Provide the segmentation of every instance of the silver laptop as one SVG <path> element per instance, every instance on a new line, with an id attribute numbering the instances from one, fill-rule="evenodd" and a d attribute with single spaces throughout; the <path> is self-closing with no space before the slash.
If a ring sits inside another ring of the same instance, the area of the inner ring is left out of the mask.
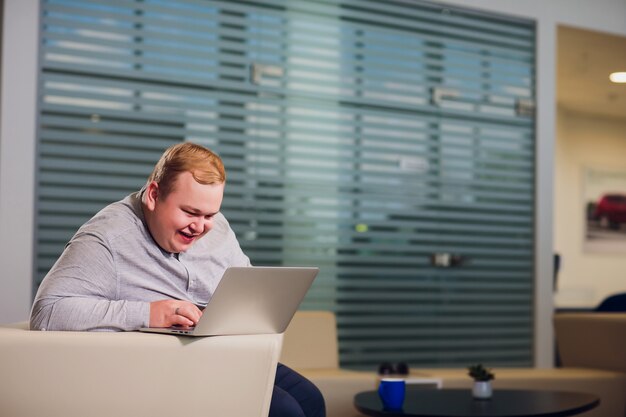
<path id="1" fill-rule="evenodd" d="M 320 269 L 315 267 L 231 267 L 226 270 L 222 278 L 196 326 L 192 328 L 173 327 L 165 328 L 141 328 L 140 331 L 195 336 L 233 335 L 279 333 L 284 332 Z"/>

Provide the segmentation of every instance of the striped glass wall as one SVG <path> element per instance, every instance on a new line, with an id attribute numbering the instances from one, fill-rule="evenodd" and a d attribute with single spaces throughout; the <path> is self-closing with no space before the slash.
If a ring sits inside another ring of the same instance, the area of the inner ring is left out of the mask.
<path id="1" fill-rule="evenodd" d="M 265 1 L 153 0 L 43 0 L 42 9 L 36 283 L 40 282 L 76 228 L 103 206 L 139 188 L 165 147 L 181 141 L 194 141 L 214 149 L 223 157 L 229 176 L 223 208 L 246 251 L 257 265 L 316 265 L 322 269 L 302 308 L 334 310 L 338 317 L 341 363 L 346 367 L 371 369 L 383 361 L 405 361 L 414 366 L 461 366 L 480 361 L 493 365 L 519 366 L 532 364 L 533 321 L 534 123 L 535 24 L 414 0 L 269 0 Z"/>

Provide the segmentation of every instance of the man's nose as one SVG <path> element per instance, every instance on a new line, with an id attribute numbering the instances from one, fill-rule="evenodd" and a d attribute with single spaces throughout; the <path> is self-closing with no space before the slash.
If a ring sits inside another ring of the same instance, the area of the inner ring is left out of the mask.
<path id="1" fill-rule="evenodd" d="M 211 230 L 212 224 L 211 219 L 207 219 L 203 217 L 198 217 L 197 219 L 192 222 L 189 226 L 190 231 L 193 233 L 200 233 Z"/>
<path id="2" fill-rule="evenodd" d="M 200 219 L 196 219 L 191 222 L 188 227 L 191 233 L 195 234 L 196 233 L 201 230 L 200 229 L 202 224 L 202 218 L 198 218 Z"/>

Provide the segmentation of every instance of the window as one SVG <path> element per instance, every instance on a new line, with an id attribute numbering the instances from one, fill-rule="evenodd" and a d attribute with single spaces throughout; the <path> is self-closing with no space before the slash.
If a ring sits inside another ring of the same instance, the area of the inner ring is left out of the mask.
<path id="1" fill-rule="evenodd" d="M 302 308 L 329 309 L 337 312 L 342 366 L 371 369 L 383 361 L 406 361 L 415 366 L 462 366 L 479 361 L 495 365 L 519 366 L 532 364 L 534 175 L 534 23 L 460 10 L 419 1 L 329 0 L 301 1 L 106 1 L 48 0 L 43 2 L 36 282 L 41 280 L 77 227 L 105 205 L 140 188 L 164 148 L 185 139 L 209 146 L 223 156 L 229 176 L 223 210 L 255 265 L 317 265 L 322 269 Z"/>

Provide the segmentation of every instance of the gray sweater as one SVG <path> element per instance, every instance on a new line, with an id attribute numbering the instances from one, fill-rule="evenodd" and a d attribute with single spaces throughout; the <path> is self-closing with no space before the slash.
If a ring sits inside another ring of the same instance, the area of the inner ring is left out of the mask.
<path id="1" fill-rule="evenodd" d="M 225 269 L 230 266 L 250 266 L 250 261 L 242 251 L 233 232 L 222 213 L 215 215 L 211 231 L 199 240 L 187 251 L 177 255 L 162 250 L 151 237 L 144 220 L 139 191 L 104 208 L 80 228 L 67 245 L 63 253 L 46 276 L 39 288 L 31 312 L 30 323 L 31 329 L 46 330 L 134 330 L 149 325 L 150 302 L 166 299 L 186 300 L 198 305 L 206 305 L 214 291 Z"/>

